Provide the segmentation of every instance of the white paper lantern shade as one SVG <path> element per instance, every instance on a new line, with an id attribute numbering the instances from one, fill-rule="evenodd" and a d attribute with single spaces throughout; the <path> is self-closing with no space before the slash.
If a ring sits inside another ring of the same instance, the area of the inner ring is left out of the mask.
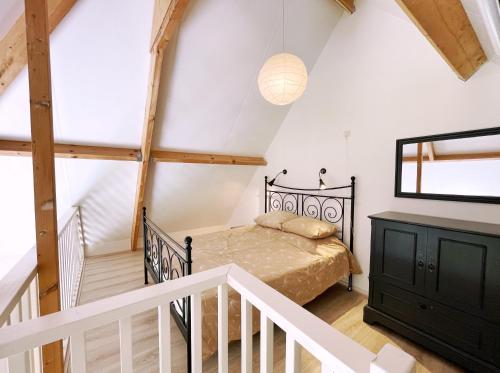
<path id="1" fill-rule="evenodd" d="M 301 97 L 306 88 L 308 77 L 306 66 L 300 58 L 292 54 L 286 53 L 281 53 L 273 56 L 268 59 L 260 71 L 258 79 L 258 83 L 259 89 L 263 97 L 269 102 L 276 105 L 288 105 Z"/>

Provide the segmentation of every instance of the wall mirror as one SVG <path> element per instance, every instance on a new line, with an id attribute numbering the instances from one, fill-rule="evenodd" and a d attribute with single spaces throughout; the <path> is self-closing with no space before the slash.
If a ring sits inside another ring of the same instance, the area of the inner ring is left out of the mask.
<path id="1" fill-rule="evenodd" d="M 396 161 L 396 174 L 395 197 L 401 197 L 487 203 L 495 203 L 500 204 L 500 127 L 493 128 L 397 140 Z"/>

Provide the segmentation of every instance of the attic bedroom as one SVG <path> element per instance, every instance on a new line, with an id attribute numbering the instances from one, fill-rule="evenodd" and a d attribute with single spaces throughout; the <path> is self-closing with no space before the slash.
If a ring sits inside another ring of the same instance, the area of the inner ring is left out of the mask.
<path id="1" fill-rule="evenodd" d="M 500 1 L 490 0 L 0 0 L 0 330 L 0 373 L 29 372 L 288 372 L 500 372 L 500 64 Z"/>

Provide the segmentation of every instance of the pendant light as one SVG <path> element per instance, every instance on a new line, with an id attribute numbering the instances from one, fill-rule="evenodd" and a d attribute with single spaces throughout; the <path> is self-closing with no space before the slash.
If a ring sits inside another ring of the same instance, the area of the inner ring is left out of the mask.
<path id="1" fill-rule="evenodd" d="M 298 57 L 292 54 L 284 52 L 285 48 L 285 0 L 282 0 L 283 30 L 283 52 L 272 56 L 265 63 L 261 69 L 258 78 L 258 83 L 259 89 L 263 97 L 269 102 L 275 105 L 287 105 L 295 101 L 301 97 L 306 88 L 308 77 L 307 69 L 303 61 Z"/>

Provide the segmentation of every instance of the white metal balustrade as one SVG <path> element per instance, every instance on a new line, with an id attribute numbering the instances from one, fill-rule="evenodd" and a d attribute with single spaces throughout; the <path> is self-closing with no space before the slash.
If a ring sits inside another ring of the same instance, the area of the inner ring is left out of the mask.
<path id="1" fill-rule="evenodd" d="M 64 310 L 76 305 L 80 288 L 81 275 L 83 270 L 84 260 L 84 248 L 85 244 L 84 239 L 80 208 L 76 207 L 71 210 L 69 215 L 62 219 L 63 224 L 58 224 L 59 228 L 58 241 L 58 246 L 60 281 L 61 309 Z"/>
<path id="2" fill-rule="evenodd" d="M 0 281 L 0 324 L 1 330 L 8 326 L 12 326 L 39 317 L 37 266 L 37 259 L 36 246 L 28 251 L 25 255 Z M 75 207 L 58 222 L 58 240 L 61 305 L 62 309 L 67 309 L 76 305 L 84 261 L 84 239 L 80 211 L 79 207 Z M 9 359 L 0 359 L 0 373 L 7 372 L 41 372 L 40 349 L 36 348 L 9 357 Z"/>
<path id="3" fill-rule="evenodd" d="M 191 296 L 192 318 L 192 365 L 194 373 L 202 372 L 202 292 L 218 287 L 218 367 L 220 373 L 228 372 L 228 291 L 230 287 L 242 295 L 241 307 L 242 349 L 241 368 L 243 373 L 250 373 L 252 369 L 252 306 L 260 310 L 261 318 L 261 373 L 271 372 L 273 368 L 273 324 L 278 325 L 286 334 L 286 373 L 300 372 L 300 349 L 305 348 L 321 362 L 322 372 L 414 372 L 415 360 L 406 353 L 391 346 L 385 346 L 377 356 L 234 264 L 230 264 L 210 270 L 98 301 L 0 329 L 0 358 L 7 358 L 58 340 L 70 337 L 72 373 L 86 372 L 86 354 L 84 333 L 88 330 L 119 321 L 121 372 L 132 372 L 132 354 L 133 348 L 131 322 L 132 316 L 152 309 L 157 309 L 159 336 L 159 366 L 162 373 L 171 373 L 170 319 L 169 303 L 186 296 Z"/>

